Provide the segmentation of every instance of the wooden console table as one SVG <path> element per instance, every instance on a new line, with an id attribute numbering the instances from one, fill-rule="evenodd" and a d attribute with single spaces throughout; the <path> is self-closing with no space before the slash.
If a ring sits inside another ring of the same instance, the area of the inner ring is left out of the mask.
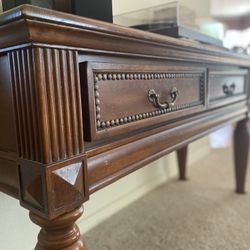
<path id="1" fill-rule="evenodd" d="M 244 185 L 247 165 L 249 136 L 247 126 L 249 110 L 249 79 L 250 57 L 233 53 L 223 49 L 126 28 L 45 9 L 25 5 L 0 15 L 0 187 L 2 191 L 20 200 L 21 205 L 30 210 L 30 219 L 42 228 L 38 238 L 36 250 L 77 250 L 86 248 L 75 222 L 83 213 L 82 204 L 88 200 L 91 194 L 158 158 L 177 149 L 179 163 L 180 179 L 185 179 L 187 144 L 228 123 L 236 123 L 234 142 L 236 189 L 237 193 L 244 193 Z"/>

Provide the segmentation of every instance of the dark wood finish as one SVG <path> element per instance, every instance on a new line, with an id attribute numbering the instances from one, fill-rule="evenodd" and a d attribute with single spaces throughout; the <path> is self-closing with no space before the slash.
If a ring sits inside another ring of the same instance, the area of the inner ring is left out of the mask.
<path id="1" fill-rule="evenodd" d="M 46 164 L 65 159 L 84 152 L 83 132 L 81 110 L 81 103 L 80 88 L 77 59 L 77 51 L 72 51 L 49 49 L 36 48 L 32 49 L 26 49 L 15 51 L 9 54 L 12 74 L 12 78 L 17 121 L 17 126 L 20 157 Z"/>
<path id="2" fill-rule="evenodd" d="M 185 178 L 185 170 L 188 144 L 197 139 L 225 125 L 238 122 L 235 134 L 235 160 L 237 192 L 243 193 L 246 172 L 248 149 L 248 136 L 246 125 L 249 115 L 249 78 L 250 58 L 223 49 L 148 33 L 62 13 L 25 5 L 0 15 L 0 188 L 4 192 L 20 200 L 20 204 L 31 212 L 31 220 L 42 227 L 36 250 L 62 249 L 69 250 L 86 249 L 74 222 L 82 214 L 81 204 L 88 200 L 89 195 L 170 152 L 178 150 L 181 179 Z M 225 81 L 229 85 L 235 81 L 235 93 L 224 96 L 220 90 Z M 150 89 L 154 90 L 154 99 L 149 99 L 148 94 Z M 168 108 L 166 103 L 172 103 Z M 176 87 L 179 92 L 177 97 Z"/>
<path id="3" fill-rule="evenodd" d="M 179 179 L 182 180 L 187 180 L 186 172 L 187 164 L 188 151 L 188 147 L 187 145 L 177 150 L 178 167 L 179 169 Z"/>
<path id="4" fill-rule="evenodd" d="M 8 53 L 9 57 L 13 90 L 13 100 L 15 112 L 16 126 L 18 146 L 19 167 L 20 195 L 21 204 L 28 208 L 32 207 L 40 215 L 51 219 L 81 204 L 88 196 L 88 191 L 81 181 L 86 178 L 86 161 L 84 153 L 83 128 L 79 75 L 76 51 L 71 51 L 43 48 L 26 48 L 19 50 Z M 66 190 L 71 193 L 63 197 L 64 203 L 54 194 L 49 190 L 56 189 Z M 68 207 L 65 206 L 68 201 Z"/>
<path id="5" fill-rule="evenodd" d="M 242 120 L 237 123 L 234 133 L 234 154 L 235 170 L 236 188 L 236 192 L 242 194 L 246 193 L 245 192 L 245 181 L 246 177 L 248 160 L 249 150 L 249 134 L 248 121 L 246 120 Z"/>
<path id="6" fill-rule="evenodd" d="M 86 135 L 90 135 L 90 138 L 84 137 L 90 141 L 108 137 L 144 127 L 180 117 L 203 110 L 205 106 L 206 90 L 205 86 L 206 78 L 206 69 L 181 67 L 176 66 L 168 67 L 143 65 L 105 64 L 96 64 L 80 65 L 80 72 L 83 89 L 83 98 L 88 100 L 84 113 L 89 115 L 87 120 L 90 124 L 85 124 Z M 149 90 L 153 89 L 159 94 L 161 103 L 171 102 L 171 98 L 170 93 L 172 88 L 176 88 L 179 94 L 173 107 L 161 108 L 156 107 L 148 98 Z M 83 83 L 87 81 L 88 85 Z"/>
<path id="7" fill-rule="evenodd" d="M 217 106 L 224 105 L 230 103 L 235 102 L 246 99 L 247 95 L 247 76 L 248 72 L 245 70 L 241 70 L 235 71 L 229 70 L 231 71 L 211 71 L 209 75 L 209 104 L 212 106 Z"/>
<path id="8" fill-rule="evenodd" d="M 38 225 L 42 228 L 38 236 L 38 242 L 34 250 L 47 250 L 45 249 L 54 250 L 69 250 L 73 249 L 78 250 L 86 250 L 86 246 L 83 239 L 81 235 L 78 227 L 75 222 L 83 213 L 83 206 L 73 211 L 64 215 L 60 216 L 53 220 L 46 220 L 36 215 L 37 214 L 30 213 L 30 218 L 34 223 Z"/>
<path id="9" fill-rule="evenodd" d="M 17 145 L 15 125 L 14 109 L 13 107 L 12 90 L 10 72 L 9 60 L 7 55 L 2 55 L 0 58 L 0 119 L 1 123 L 0 136 L 1 145 L 0 143 L 0 165 L 5 166 L 5 167 L 0 168 L 0 184 L 2 189 L 9 194 L 14 197 L 18 197 L 19 188 L 18 185 L 18 172 L 16 167 L 17 165 Z"/>
<path id="10" fill-rule="evenodd" d="M 170 129 L 159 128 L 152 132 L 152 134 L 147 133 L 141 138 L 121 146 L 107 149 L 103 152 L 89 158 L 88 163 L 88 179 L 90 187 L 90 193 L 94 192 L 122 177 L 153 161 L 182 146 L 184 146 L 192 141 L 201 137 L 218 128 L 223 124 L 240 120 L 244 118 L 243 112 L 247 112 L 246 108 L 241 108 L 237 105 L 236 110 L 230 109 L 219 112 L 215 112 L 214 114 L 203 116 L 199 119 L 188 122 L 181 125 L 177 125 Z"/>

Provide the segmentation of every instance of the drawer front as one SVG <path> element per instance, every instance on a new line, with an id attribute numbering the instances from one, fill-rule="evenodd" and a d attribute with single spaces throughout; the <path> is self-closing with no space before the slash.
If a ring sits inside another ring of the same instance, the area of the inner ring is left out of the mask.
<path id="1" fill-rule="evenodd" d="M 111 136 L 129 132 L 181 117 L 199 111 L 205 107 L 205 95 L 206 70 L 199 68 L 169 67 L 118 65 L 108 64 L 102 63 L 94 64 L 81 65 L 81 78 L 83 89 L 83 98 L 88 100 L 85 106 L 84 114 L 89 114 L 85 121 L 85 139 L 92 141 L 105 138 Z"/>
<path id="2" fill-rule="evenodd" d="M 247 75 L 247 71 L 243 70 L 232 72 L 233 71 L 224 72 L 210 72 L 209 77 L 209 101 L 210 105 L 214 105 L 216 106 L 230 103 L 246 99 L 247 95 L 246 84 Z"/>

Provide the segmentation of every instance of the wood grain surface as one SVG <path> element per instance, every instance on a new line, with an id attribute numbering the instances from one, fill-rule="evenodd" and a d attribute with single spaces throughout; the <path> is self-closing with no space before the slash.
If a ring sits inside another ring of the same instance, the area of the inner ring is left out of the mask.
<path id="1" fill-rule="evenodd" d="M 249 73 L 250 61 L 248 56 L 231 52 L 223 48 L 206 45 L 192 41 L 181 40 L 140 31 L 63 13 L 26 5 L 0 14 L 0 190 L 20 200 L 21 205 L 30 211 L 31 220 L 42 228 L 38 238 L 37 250 L 46 249 L 68 250 L 87 249 L 75 223 L 83 212 L 82 204 L 89 199 L 89 195 L 157 159 L 173 151 L 178 150 L 180 178 L 185 180 L 186 172 L 187 144 L 227 124 L 237 123 L 234 138 L 236 189 L 237 193 L 243 193 L 247 168 L 249 136 L 247 126 L 249 114 Z M 153 100 L 148 97 L 151 89 L 155 94 Z"/>

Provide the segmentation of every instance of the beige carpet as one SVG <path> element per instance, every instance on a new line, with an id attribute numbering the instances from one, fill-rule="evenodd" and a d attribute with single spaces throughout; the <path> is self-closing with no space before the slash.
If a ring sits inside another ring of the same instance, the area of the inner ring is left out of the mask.
<path id="1" fill-rule="evenodd" d="M 85 237 L 89 249 L 92 250 L 250 250 L 250 178 L 248 178 L 248 183 L 247 188 L 249 192 L 245 195 L 237 195 L 233 192 L 234 186 L 233 165 L 231 161 L 231 156 L 229 150 L 214 150 L 214 152 L 203 161 L 189 168 L 189 181 L 183 182 L 172 180 L 163 185 L 136 202 L 121 211 L 88 233 Z"/>

